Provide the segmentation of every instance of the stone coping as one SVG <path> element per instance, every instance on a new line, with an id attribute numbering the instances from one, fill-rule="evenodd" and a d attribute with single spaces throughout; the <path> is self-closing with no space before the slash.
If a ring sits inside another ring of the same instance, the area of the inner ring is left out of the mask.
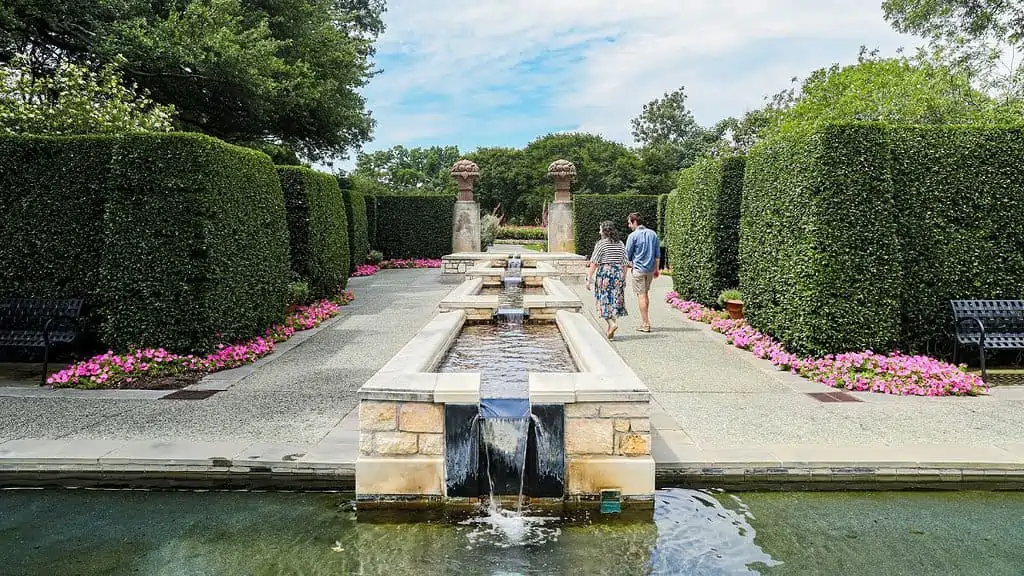
<path id="1" fill-rule="evenodd" d="M 312 447 L 256 442 L 191 442 L 178 440 L 20 439 L 0 443 L 0 486 L 130 486 L 253 487 L 280 489 L 352 490 L 358 449 L 355 431 L 349 441 L 338 436 Z M 909 445 L 905 446 L 822 446 L 806 445 L 729 448 L 673 447 L 670 453 L 656 431 L 653 455 L 658 486 L 699 486 L 744 489 L 799 489 L 803 490 L 872 489 L 882 490 L 909 487 L 991 487 L 1024 489 L 1024 446 Z"/>
<path id="2" fill-rule="evenodd" d="M 468 269 L 466 273 L 467 278 L 486 277 L 490 279 L 496 277 L 499 279 L 504 276 L 506 272 L 506 268 L 502 266 L 497 266 L 493 261 L 488 263 L 480 264 Z M 534 266 L 525 266 L 520 271 L 520 276 L 524 278 L 537 278 L 558 277 L 561 273 L 552 266 L 542 261 L 537 261 Z"/>
<path id="3" fill-rule="evenodd" d="M 599 333 L 581 313 L 561 310 L 556 313 L 556 321 L 579 371 L 582 376 L 574 382 L 576 402 L 645 402 L 650 400 L 650 390 L 621 357 L 604 336 Z M 560 386 L 564 388 L 564 384 L 555 384 L 551 378 L 552 386 Z"/>
<path id="4" fill-rule="evenodd" d="M 434 402 L 434 392 L 440 376 L 448 376 L 433 373 L 458 335 L 466 321 L 466 313 L 462 309 L 438 314 L 429 322 L 394 356 L 368 381 L 356 392 L 359 400 L 384 400 L 430 402 Z"/>
<path id="5" fill-rule="evenodd" d="M 585 261 L 586 257 L 574 253 L 558 252 L 528 252 L 524 251 L 520 255 L 523 262 L 552 261 Z M 441 260 L 467 260 L 486 261 L 503 260 L 507 258 L 509 254 L 503 254 L 491 252 L 487 252 L 473 253 L 465 252 L 463 253 L 455 253 L 443 256 Z"/>
<path id="6" fill-rule="evenodd" d="M 499 308 L 500 295 L 481 295 L 483 284 L 483 278 L 475 277 L 463 282 L 442 299 L 438 308 L 443 312 L 451 310 L 467 310 L 490 309 L 495 311 Z M 563 282 L 556 278 L 547 277 L 543 280 L 544 295 L 538 295 L 528 294 L 523 296 L 523 308 L 528 309 L 563 308 L 578 311 L 582 309 L 583 303 L 575 293 Z"/>

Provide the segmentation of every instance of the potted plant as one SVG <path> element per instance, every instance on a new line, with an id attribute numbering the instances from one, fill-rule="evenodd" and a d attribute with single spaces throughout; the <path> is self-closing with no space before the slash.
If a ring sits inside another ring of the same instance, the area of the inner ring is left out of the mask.
<path id="1" fill-rule="evenodd" d="M 718 298 L 718 304 L 722 307 L 727 310 L 731 319 L 740 319 L 744 318 L 743 309 L 744 304 L 742 298 L 742 293 L 737 289 L 728 289 L 721 292 Z"/>

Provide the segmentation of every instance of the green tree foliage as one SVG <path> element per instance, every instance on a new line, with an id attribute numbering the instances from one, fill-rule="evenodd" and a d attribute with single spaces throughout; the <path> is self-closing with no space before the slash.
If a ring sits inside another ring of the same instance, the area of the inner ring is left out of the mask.
<path id="1" fill-rule="evenodd" d="M 914 34 L 927 39 L 936 56 L 946 62 L 966 71 L 987 89 L 1002 95 L 1004 101 L 1018 101 L 1024 98 L 1024 68 L 1021 64 L 1021 58 L 1024 54 L 1024 3 L 1014 0 L 884 0 L 883 7 L 886 19 L 899 31 Z"/>
<path id="2" fill-rule="evenodd" d="M 645 104 L 640 114 L 631 120 L 632 135 L 635 142 L 643 148 L 656 147 L 661 155 L 668 153 L 674 166 L 673 170 L 680 170 L 693 164 L 696 160 L 709 152 L 722 135 L 719 127 L 708 129 L 699 125 L 686 105 L 685 87 L 681 87 Z M 669 191 L 664 189 L 660 193 Z"/>
<path id="3" fill-rule="evenodd" d="M 926 125 L 947 124 L 1001 123 L 1019 121 L 1019 116 L 1010 108 L 1000 105 L 971 86 L 967 77 L 947 67 L 924 61 L 912 61 L 906 58 L 876 59 L 862 56 L 858 64 L 842 67 L 836 65 L 818 70 L 805 80 L 791 108 L 785 110 L 761 132 L 761 136 L 793 127 L 852 121 L 880 121 L 896 125 L 919 124 Z"/>
<path id="4" fill-rule="evenodd" d="M 399 145 L 389 149 L 359 154 L 353 175 L 375 183 L 391 194 L 453 194 L 457 192 L 457 186 L 450 174 L 451 167 L 460 157 L 457 146 L 440 146 L 407 148 Z"/>
<path id="5" fill-rule="evenodd" d="M 144 93 L 125 87 L 119 74 L 113 66 L 104 66 L 95 71 L 77 64 L 63 63 L 49 76 L 34 79 L 26 59 L 18 58 L 0 69 L 0 134 L 43 134 L 66 135 L 97 133 L 120 133 L 136 131 L 169 131 L 174 113 L 173 107 L 154 104 Z"/>
<path id="6" fill-rule="evenodd" d="M 481 175 L 475 185 L 475 197 L 485 212 L 495 212 L 500 217 L 504 216 L 506 220 L 522 223 L 522 219 L 528 210 L 528 200 L 535 174 L 531 174 L 526 164 L 524 151 L 515 148 L 487 147 L 478 149 L 466 156 L 478 165 Z"/>
<path id="7" fill-rule="evenodd" d="M 252 0 L 9 0 L 0 7 L 0 62 L 9 62 L 18 55 L 27 56 L 34 77 L 50 76 L 65 62 L 111 64 L 121 57 L 125 59 L 120 68 L 127 82 L 148 91 L 154 101 L 175 107 L 180 128 L 199 131 L 236 143 L 269 142 L 286 145 L 312 161 L 345 152 L 369 139 L 373 124 L 359 90 L 372 75 L 370 64 L 374 39 L 383 30 L 381 0 Z"/>

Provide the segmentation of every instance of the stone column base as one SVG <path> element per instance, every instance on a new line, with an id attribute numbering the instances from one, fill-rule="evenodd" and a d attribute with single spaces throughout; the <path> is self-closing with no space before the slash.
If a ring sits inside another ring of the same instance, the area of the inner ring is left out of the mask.
<path id="1" fill-rule="evenodd" d="M 573 215 L 571 202 L 555 202 L 548 205 L 548 224 L 547 229 L 548 245 L 548 253 L 556 253 L 560 252 L 569 253 L 575 253 Z"/>
<path id="2" fill-rule="evenodd" d="M 479 205 L 476 201 L 457 201 L 454 207 L 452 241 L 454 253 L 463 253 L 467 252 L 476 253 L 481 252 L 481 221 Z"/>

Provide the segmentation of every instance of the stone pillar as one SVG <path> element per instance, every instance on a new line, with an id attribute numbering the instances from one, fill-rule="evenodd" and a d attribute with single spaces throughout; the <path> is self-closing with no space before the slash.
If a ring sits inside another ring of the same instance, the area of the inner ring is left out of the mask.
<path id="1" fill-rule="evenodd" d="M 564 160 L 556 160 L 549 165 L 548 175 L 554 179 L 555 185 L 555 198 L 553 203 L 548 206 L 547 229 L 548 253 L 575 253 L 574 234 L 574 226 L 570 186 L 571 181 L 577 174 L 576 167 L 571 162 Z"/>
<path id="2" fill-rule="evenodd" d="M 452 245 L 454 253 L 481 252 L 481 222 L 479 205 L 473 199 L 473 186 L 480 173 L 476 163 L 463 159 L 456 162 L 451 169 L 451 176 L 457 180 L 459 191 L 458 200 L 455 205 L 453 219 Z"/>

